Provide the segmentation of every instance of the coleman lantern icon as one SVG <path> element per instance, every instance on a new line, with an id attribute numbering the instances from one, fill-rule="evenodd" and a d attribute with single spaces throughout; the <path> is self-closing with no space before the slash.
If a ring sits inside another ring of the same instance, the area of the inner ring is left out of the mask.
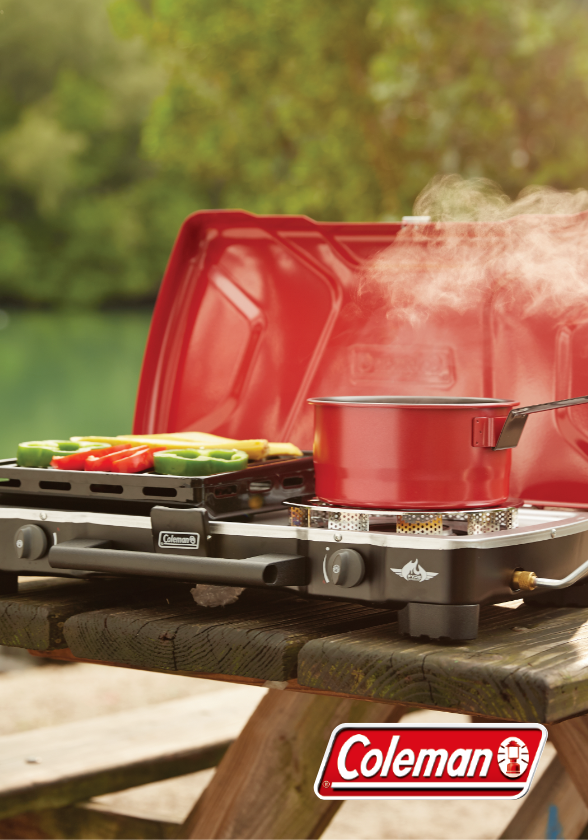
<path id="1" fill-rule="evenodd" d="M 509 778 L 516 778 L 523 774 L 527 768 L 529 763 L 529 752 L 525 743 L 517 737 L 506 738 L 500 745 L 497 757 L 499 766 L 502 773 Z"/>

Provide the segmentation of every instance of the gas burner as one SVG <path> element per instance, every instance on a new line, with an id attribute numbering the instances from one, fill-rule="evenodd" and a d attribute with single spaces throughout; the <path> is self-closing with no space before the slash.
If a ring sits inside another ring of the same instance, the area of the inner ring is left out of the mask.
<path id="1" fill-rule="evenodd" d="M 290 525 L 341 531 L 360 531 L 395 530 L 397 534 L 418 535 L 452 535 L 462 532 L 471 535 L 487 534 L 516 528 L 518 509 L 523 504 L 522 500 L 511 500 L 503 507 L 442 511 L 391 510 L 379 510 L 338 507 L 326 504 L 317 498 L 284 502 L 290 509 Z"/>

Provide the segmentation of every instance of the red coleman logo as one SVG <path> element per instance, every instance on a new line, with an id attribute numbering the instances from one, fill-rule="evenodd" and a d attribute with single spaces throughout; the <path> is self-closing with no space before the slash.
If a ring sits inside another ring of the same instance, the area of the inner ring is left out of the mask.
<path id="1" fill-rule="evenodd" d="M 399 724 L 364 725 L 342 724 L 333 731 L 315 784 L 315 792 L 321 799 L 384 798 L 476 798 L 518 799 L 527 793 L 547 737 L 546 728 L 539 724 L 501 724 L 421 725 Z"/>

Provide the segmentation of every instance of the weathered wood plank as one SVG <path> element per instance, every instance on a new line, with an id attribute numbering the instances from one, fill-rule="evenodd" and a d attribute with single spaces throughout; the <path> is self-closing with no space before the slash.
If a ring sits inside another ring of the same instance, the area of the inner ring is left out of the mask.
<path id="1" fill-rule="evenodd" d="M 572 780 L 556 755 L 541 777 L 534 785 L 522 802 L 519 809 L 501 836 L 501 840 L 518 840 L 522 838 L 529 840 L 540 840 L 553 837 L 580 838 L 584 828 L 588 822 L 588 809 Z"/>
<path id="2" fill-rule="evenodd" d="M 557 750 L 559 760 L 566 770 L 588 808 L 588 715 L 571 719 L 549 727 L 549 738 Z"/>
<path id="3" fill-rule="evenodd" d="M 50 579 L 43 581 L 24 582 L 20 584 L 18 594 L 0 595 L 0 644 L 42 651 L 67 647 L 63 632 L 65 621 L 77 612 L 127 603 L 145 604 L 193 603 L 189 591 L 189 585 L 161 583 L 147 580 L 139 581 L 125 579 L 81 581 L 71 580 Z"/>
<path id="4" fill-rule="evenodd" d="M 161 670 L 233 675 L 273 681 L 285 681 L 295 676 L 298 652 L 311 639 L 341 632 L 350 632 L 389 621 L 391 612 L 344 602 L 304 599 L 294 594 L 247 589 L 235 604 L 213 609 L 200 607 L 193 603 L 185 608 L 162 607 L 138 608 L 120 607 L 77 614 L 68 619 L 64 628 L 64 636 L 73 654 L 82 659 L 113 661 L 135 667 Z"/>
<path id="5" fill-rule="evenodd" d="M 334 727 L 343 722 L 370 723 L 399 720 L 403 712 L 401 707 L 301 694 L 288 694 L 275 690 L 269 692 L 259 705 L 239 737 L 228 750 L 213 778 L 188 817 L 179 836 L 194 838 L 315 838 L 321 835 L 340 806 L 342 802 L 321 800 L 314 795 L 313 786 L 329 737 Z"/>
<path id="6" fill-rule="evenodd" d="M 149 819 L 113 812 L 103 808 L 96 803 L 82 803 L 74 806 L 23 813 L 0 821 L 0 840 L 47 840 L 55 838 L 66 840 L 93 840 L 172 840 L 180 829 L 180 824 Z"/>
<path id="7" fill-rule="evenodd" d="M 300 685 L 295 677 L 285 681 L 272 681 L 235 675 L 205 673 L 190 671 L 176 671 L 171 673 L 194 678 L 203 678 L 212 680 L 222 683 L 228 683 L 265 688 L 277 688 L 283 691 L 311 694 L 319 696 L 323 695 L 343 699 L 361 699 L 370 702 L 386 704 L 390 706 L 397 705 L 394 701 L 383 699 L 378 701 L 368 697 L 359 698 L 349 693 L 329 691 Z M 76 658 L 68 648 L 47 652 L 28 651 L 31 655 L 52 660 L 72 662 L 82 662 L 102 665 L 106 667 L 114 667 L 133 668 L 133 666 L 111 661 L 100 661 Z M 501 718 L 477 715 L 472 717 L 474 722 L 488 722 L 492 723 L 509 722 Z M 431 708 L 430 704 L 423 704 L 413 702 L 404 704 L 407 715 L 412 710 Z M 456 710 L 436 706 L 438 710 L 451 712 Z M 153 668 L 141 670 L 148 670 L 160 673 L 170 673 Z"/>
<path id="8" fill-rule="evenodd" d="M 65 806 L 91 797 L 205 769 L 216 765 L 232 741 L 236 738 L 263 696 L 263 692 L 237 686 L 215 692 L 126 711 L 103 717 L 9 735 L 0 738 L 0 818 L 7 818 L 23 812 Z"/>
<path id="9" fill-rule="evenodd" d="M 183 587 L 181 596 L 166 597 L 171 589 L 149 591 L 138 587 L 135 581 L 53 583 L 44 594 L 38 591 L 0 598 L 0 643 L 22 645 L 39 650 L 70 646 L 76 657 L 168 672 L 235 676 L 258 680 L 285 681 L 297 676 L 300 687 L 379 701 L 441 708 L 502 719 L 554 722 L 588 711 L 588 609 L 520 607 L 516 610 L 485 607 L 477 641 L 449 646 L 400 638 L 388 612 L 342 602 L 303 599 L 292 593 L 247 590 L 236 604 L 211 610 L 196 606 Z"/>
<path id="10" fill-rule="evenodd" d="M 588 609 L 535 608 L 524 605 L 515 610 L 489 607 L 483 609 L 478 640 L 449 646 L 399 637 L 396 623 L 308 642 L 299 654 L 298 682 L 310 688 L 345 693 L 367 698 L 434 707 L 510 720 L 554 722 L 588 711 Z"/>

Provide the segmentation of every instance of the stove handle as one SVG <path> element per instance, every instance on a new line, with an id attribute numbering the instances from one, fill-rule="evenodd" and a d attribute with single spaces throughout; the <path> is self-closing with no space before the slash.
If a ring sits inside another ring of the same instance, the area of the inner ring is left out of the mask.
<path id="1" fill-rule="evenodd" d="M 588 396 L 580 396 L 582 397 L 573 398 L 530 406 L 515 408 L 509 414 L 501 430 L 496 445 L 492 448 L 495 450 L 502 450 L 516 447 L 519 441 L 529 415 L 534 413 L 577 405 L 588 403 Z"/>
<path id="2" fill-rule="evenodd" d="M 201 583 L 242 586 L 272 587 L 306 585 L 310 582 L 308 558 L 299 555 L 269 554 L 240 559 L 201 557 L 113 549 L 108 541 L 85 539 L 72 539 L 50 547 L 48 558 L 51 568 L 83 570 L 115 575 L 131 575 L 166 578 Z"/>

